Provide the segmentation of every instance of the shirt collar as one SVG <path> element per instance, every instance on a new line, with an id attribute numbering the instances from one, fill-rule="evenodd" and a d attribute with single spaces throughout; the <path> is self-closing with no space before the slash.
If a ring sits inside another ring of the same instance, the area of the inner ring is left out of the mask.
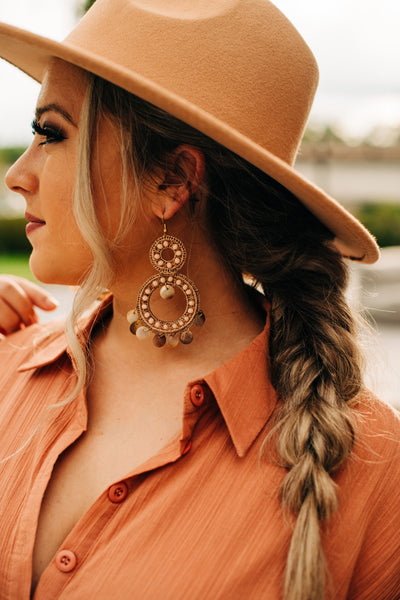
<path id="1" fill-rule="evenodd" d="M 56 361 L 63 354 L 67 353 L 73 362 L 72 355 L 69 350 L 65 333 L 65 320 L 59 320 L 39 326 L 39 336 L 35 341 L 33 351 L 31 357 L 19 366 L 18 371 L 25 371 L 42 367 Z M 93 310 L 89 311 L 82 316 L 79 322 L 79 326 L 84 340 L 88 339 L 93 328 L 98 322 L 102 318 L 111 310 L 112 297 L 109 295 Z"/>
<path id="2" fill-rule="evenodd" d="M 273 413 L 277 402 L 277 396 L 270 379 L 270 367 L 268 346 L 269 334 L 269 318 L 268 307 L 263 303 L 267 313 L 266 324 L 262 332 L 243 350 L 229 361 L 202 379 L 212 391 L 223 417 L 238 455 L 244 456 Z M 21 364 L 17 371 L 25 371 L 42 367 L 52 363 L 66 353 L 70 354 L 68 350 L 66 337 L 60 321 L 41 326 L 41 336 L 28 360 Z M 110 311 L 112 298 L 108 297 L 93 311 L 82 318 L 81 327 L 84 339 L 88 338 L 94 325 Z M 190 382 L 190 386 L 197 382 Z"/>
<path id="3" fill-rule="evenodd" d="M 244 456 L 253 442 L 269 420 L 277 404 L 277 395 L 270 379 L 270 367 L 268 347 L 269 333 L 269 317 L 267 316 L 266 324 L 263 331 L 242 351 L 226 363 L 204 378 L 214 395 L 224 419 L 237 452 L 240 457 Z"/>

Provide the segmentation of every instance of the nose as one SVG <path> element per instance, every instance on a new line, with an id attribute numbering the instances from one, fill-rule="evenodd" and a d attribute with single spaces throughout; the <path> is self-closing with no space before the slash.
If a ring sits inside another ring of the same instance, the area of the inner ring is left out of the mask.
<path id="1" fill-rule="evenodd" d="M 32 193 L 36 192 L 38 190 L 39 180 L 31 163 L 29 152 L 31 148 L 28 148 L 7 171 L 5 178 L 5 182 L 11 191 L 23 194 Z"/>

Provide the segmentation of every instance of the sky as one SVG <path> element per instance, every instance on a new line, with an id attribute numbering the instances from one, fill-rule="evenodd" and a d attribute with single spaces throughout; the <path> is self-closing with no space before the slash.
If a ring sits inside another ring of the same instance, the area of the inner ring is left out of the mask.
<path id="1" fill-rule="evenodd" d="M 376 125 L 391 127 L 400 126 L 400 0 L 309 0 L 275 0 L 275 3 L 298 28 L 316 56 L 320 69 L 320 85 L 311 115 L 311 124 L 316 125 L 327 122 L 337 127 L 347 136 L 356 138 L 368 134 Z M 27 144 L 30 140 L 30 126 L 39 86 L 9 65 L 0 60 L 0 147 L 9 144 Z M 58 40 L 62 40 L 76 22 L 78 0 L 3 0 L 0 7 L 0 21 L 4 21 Z"/>

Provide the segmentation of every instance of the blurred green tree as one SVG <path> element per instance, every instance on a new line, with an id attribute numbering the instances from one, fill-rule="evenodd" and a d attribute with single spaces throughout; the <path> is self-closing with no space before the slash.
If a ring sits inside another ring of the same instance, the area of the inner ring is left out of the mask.
<path id="1" fill-rule="evenodd" d="M 84 13 L 94 4 L 95 0 L 86 0 L 82 8 L 82 12 Z"/>
<path id="2" fill-rule="evenodd" d="M 25 147 L 16 146 L 14 147 L 8 147 L 0 148 L 0 164 L 9 165 L 14 163 L 25 150 Z"/>
<path id="3" fill-rule="evenodd" d="M 377 239 L 379 245 L 383 247 L 388 246 L 395 246 L 400 245 L 400 205 L 385 202 L 379 203 L 367 203 L 360 206 L 355 210 L 355 214 Z"/>

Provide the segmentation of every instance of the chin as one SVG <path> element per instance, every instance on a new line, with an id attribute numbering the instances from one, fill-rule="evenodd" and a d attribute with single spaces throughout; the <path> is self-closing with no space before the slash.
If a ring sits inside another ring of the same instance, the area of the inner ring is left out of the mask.
<path id="1" fill-rule="evenodd" d="M 32 273 L 37 280 L 45 284 L 60 285 L 78 286 L 81 284 L 84 277 L 84 272 L 75 273 L 65 267 L 69 259 L 64 259 L 64 261 L 58 261 L 51 257 L 49 257 L 45 260 L 41 257 L 40 259 L 33 250 L 29 260 L 29 266 Z"/>

